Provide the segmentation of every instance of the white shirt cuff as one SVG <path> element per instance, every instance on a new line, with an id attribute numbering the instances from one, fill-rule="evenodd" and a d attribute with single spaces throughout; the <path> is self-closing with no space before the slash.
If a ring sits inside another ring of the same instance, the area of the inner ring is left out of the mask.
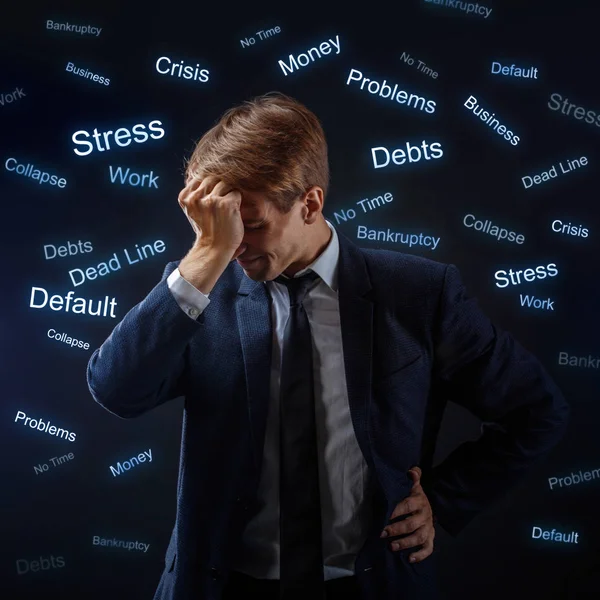
<path id="1" fill-rule="evenodd" d="M 209 298 L 190 283 L 180 274 L 178 267 L 167 277 L 167 284 L 176 301 L 182 310 L 191 318 L 196 320 L 210 302 Z"/>

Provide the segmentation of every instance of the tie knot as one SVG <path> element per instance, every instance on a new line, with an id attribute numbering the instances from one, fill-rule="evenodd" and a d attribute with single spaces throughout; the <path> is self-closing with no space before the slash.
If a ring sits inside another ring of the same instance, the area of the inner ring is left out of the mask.
<path id="1" fill-rule="evenodd" d="M 294 306 L 302 303 L 309 288 L 315 280 L 319 278 L 318 274 L 312 271 L 311 271 L 306 274 L 299 277 L 292 278 L 288 278 L 281 275 L 274 279 L 275 281 L 284 285 L 288 288 L 290 299 L 290 306 Z"/>

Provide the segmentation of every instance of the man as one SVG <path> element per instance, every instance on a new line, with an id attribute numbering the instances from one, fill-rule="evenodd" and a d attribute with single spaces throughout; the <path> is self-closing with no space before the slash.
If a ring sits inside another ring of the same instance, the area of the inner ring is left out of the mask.
<path id="1" fill-rule="evenodd" d="M 456 267 L 399 252 L 358 248 L 322 216 L 329 180 L 326 138 L 317 117 L 303 105 L 275 92 L 228 110 L 217 124 L 202 137 L 187 165 L 186 185 L 178 200 L 197 237 L 184 259 L 167 264 L 161 282 L 123 318 L 89 362 L 87 376 L 93 399 L 121 418 L 132 418 L 181 395 L 185 400 L 176 521 L 155 600 L 209 600 L 243 598 L 378 600 L 437 598 L 433 519 L 455 536 L 480 512 L 501 496 L 556 445 L 566 429 L 569 407 L 540 363 L 508 334 L 495 327 L 467 294 Z M 436 468 L 432 468 L 433 451 L 447 397 L 463 405 L 483 421 L 482 436 L 459 447 Z"/>

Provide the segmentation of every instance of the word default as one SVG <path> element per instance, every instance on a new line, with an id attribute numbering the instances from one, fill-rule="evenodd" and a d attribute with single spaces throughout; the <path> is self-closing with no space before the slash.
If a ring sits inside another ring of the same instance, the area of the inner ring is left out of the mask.
<path id="1" fill-rule="evenodd" d="M 570 543 L 578 543 L 578 539 L 579 533 L 573 531 L 567 535 L 556 531 L 556 529 L 552 529 L 551 531 L 543 531 L 540 527 L 534 526 L 532 532 L 532 539 L 536 539 L 543 538 L 544 540 L 548 540 L 557 542 Z"/>
<path id="2" fill-rule="evenodd" d="M 517 77 L 528 78 L 532 78 L 537 79 L 537 75 L 538 69 L 530 66 L 527 70 L 517 67 L 513 63 L 510 67 L 506 66 L 502 66 L 502 64 L 494 61 L 492 63 L 491 74 L 499 74 Z"/>
<path id="3" fill-rule="evenodd" d="M 287 76 L 286 68 L 289 73 L 299 70 L 302 67 L 306 66 L 310 63 L 322 58 L 322 55 L 328 55 L 331 51 L 331 45 L 337 49 L 336 55 L 340 53 L 340 46 L 339 35 L 336 35 L 335 42 L 332 38 L 320 44 L 318 49 L 314 47 L 306 51 L 306 53 L 299 53 L 296 58 L 291 53 L 289 56 L 289 65 L 282 60 L 279 60 L 278 63 L 282 70 L 285 76 Z"/>
<path id="4" fill-rule="evenodd" d="M 113 310 L 117 303 L 114 297 L 109 301 L 109 297 L 106 295 L 104 301 L 100 300 L 97 301 L 97 310 L 93 312 L 93 300 L 88 300 L 86 305 L 86 299 L 78 297 L 73 298 L 73 303 L 72 312 L 76 314 L 86 314 L 94 316 L 101 316 L 106 317 L 109 304 L 111 308 L 109 317 L 116 318 Z M 53 311 L 61 311 L 63 302 L 63 297 L 59 295 L 53 295 L 48 303 L 48 293 L 44 288 L 36 287 L 32 287 L 29 307 L 38 309 L 43 308 L 48 304 Z M 65 312 L 69 312 L 69 305 L 72 299 L 73 291 L 69 291 L 65 297 L 66 301 Z M 41 292 L 43 296 L 43 302 L 40 304 L 35 304 L 35 296 L 37 292 Z"/>

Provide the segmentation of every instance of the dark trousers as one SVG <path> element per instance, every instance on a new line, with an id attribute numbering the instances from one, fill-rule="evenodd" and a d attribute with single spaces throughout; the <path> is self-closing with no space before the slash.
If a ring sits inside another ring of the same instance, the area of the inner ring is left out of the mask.
<path id="1" fill-rule="evenodd" d="M 222 600 L 241 600 L 247 598 L 256 598 L 262 600 L 279 600 L 279 580 L 263 580 L 254 578 L 240 572 L 233 571 L 225 588 Z M 327 600 L 361 600 L 359 588 L 354 576 L 340 578 L 326 581 L 325 584 Z"/>

